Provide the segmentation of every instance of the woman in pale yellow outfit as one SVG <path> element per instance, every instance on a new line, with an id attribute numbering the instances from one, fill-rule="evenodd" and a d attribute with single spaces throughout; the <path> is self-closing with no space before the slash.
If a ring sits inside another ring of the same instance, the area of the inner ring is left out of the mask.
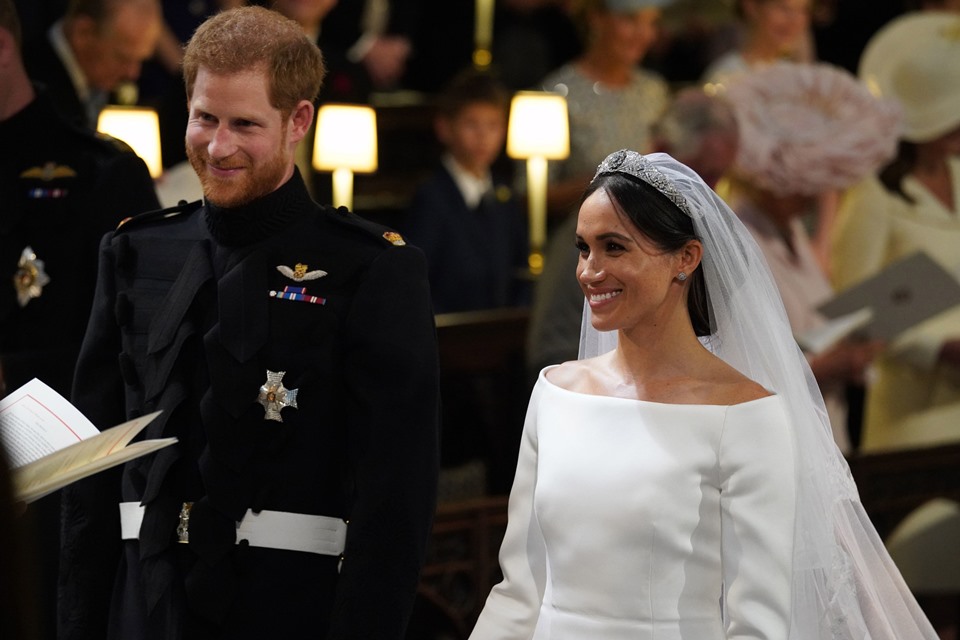
<path id="1" fill-rule="evenodd" d="M 876 176 L 865 181 L 846 195 L 835 230 L 832 258 L 832 280 L 837 289 L 845 288 L 920 250 L 960 277 L 960 18 L 954 13 L 928 11 L 902 16 L 883 28 L 866 47 L 859 72 L 863 80 L 880 94 L 897 99 L 903 108 L 904 125 L 898 157 Z M 912 328 L 894 340 L 876 362 L 876 377 L 868 388 L 861 449 L 867 451 L 914 448 L 960 441 L 960 304 Z M 885 542 L 911 590 L 918 595 L 942 639 L 960 638 L 956 601 L 960 592 L 960 504 L 943 499 L 931 500 L 907 517 Z"/>
<path id="2" fill-rule="evenodd" d="M 845 289 L 916 251 L 924 251 L 946 268 L 960 272 L 960 18 L 956 14 L 925 12 L 899 18 L 882 30 L 866 50 L 861 63 L 861 76 L 868 85 L 901 103 L 904 113 L 904 128 L 899 156 L 878 175 L 858 185 L 845 196 L 833 242 L 831 277 L 836 288 Z M 878 376 L 869 390 L 862 445 L 867 450 L 929 445 L 960 439 L 960 306 L 919 325 L 893 342 L 877 364 Z"/>

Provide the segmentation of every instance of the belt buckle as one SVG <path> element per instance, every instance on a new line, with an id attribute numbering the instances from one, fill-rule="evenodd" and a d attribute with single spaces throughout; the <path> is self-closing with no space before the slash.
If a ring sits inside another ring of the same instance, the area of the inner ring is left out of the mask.
<path id="1" fill-rule="evenodd" d="M 176 530 L 178 541 L 178 543 L 186 544 L 189 543 L 189 520 L 190 512 L 194 503 L 192 502 L 183 502 L 179 515 L 179 522 Z"/>

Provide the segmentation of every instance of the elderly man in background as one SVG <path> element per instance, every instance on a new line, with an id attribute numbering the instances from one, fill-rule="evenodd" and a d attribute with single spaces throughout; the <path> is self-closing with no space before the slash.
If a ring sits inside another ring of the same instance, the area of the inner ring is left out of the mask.
<path id="1" fill-rule="evenodd" d="M 65 16 L 51 26 L 44 36 L 28 42 L 24 49 L 24 59 L 29 77 L 46 87 L 61 113 L 71 120 L 92 128 L 96 127 L 98 114 L 113 93 L 125 83 L 132 83 L 139 77 L 142 63 L 153 55 L 162 27 L 161 11 L 157 0 L 70 0 Z"/>

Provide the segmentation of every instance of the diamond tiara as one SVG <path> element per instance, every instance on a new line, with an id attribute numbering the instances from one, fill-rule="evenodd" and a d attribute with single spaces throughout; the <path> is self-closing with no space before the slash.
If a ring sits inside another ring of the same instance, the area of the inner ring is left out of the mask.
<path id="1" fill-rule="evenodd" d="M 693 215 L 684 196 L 677 189 L 671 181 L 665 176 L 643 155 L 634 151 L 622 149 L 607 156 L 598 166 L 594 179 L 601 174 L 612 173 L 621 173 L 635 177 L 652 186 L 668 198 L 685 213 L 692 217 Z"/>

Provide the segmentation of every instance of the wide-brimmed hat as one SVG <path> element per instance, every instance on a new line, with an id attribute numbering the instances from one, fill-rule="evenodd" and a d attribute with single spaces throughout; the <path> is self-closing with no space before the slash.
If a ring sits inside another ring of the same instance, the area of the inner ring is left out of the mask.
<path id="1" fill-rule="evenodd" d="M 827 64 L 778 62 L 733 78 L 725 88 L 725 94 L 733 108 L 739 126 L 739 149 L 733 172 L 752 183 L 778 195 L 816 195 L 832 189 L 845 189 L 877 169 L 895 155 L 900 131 L 900 109 L 894 101 L 874 97 L 851 72 Z"/>
<path id="2" fill-rule="evenodd" d="M 904 116 L 903 139 L 913 142 L 924 142 L 932 140 L 960 126 L 960 14 L 937 11 L 921 11 L 898 17 L 879 30 L 869 41 L 860 60 L 858 75 L 876 95 L 893 98 L 901 104 Z"/>

